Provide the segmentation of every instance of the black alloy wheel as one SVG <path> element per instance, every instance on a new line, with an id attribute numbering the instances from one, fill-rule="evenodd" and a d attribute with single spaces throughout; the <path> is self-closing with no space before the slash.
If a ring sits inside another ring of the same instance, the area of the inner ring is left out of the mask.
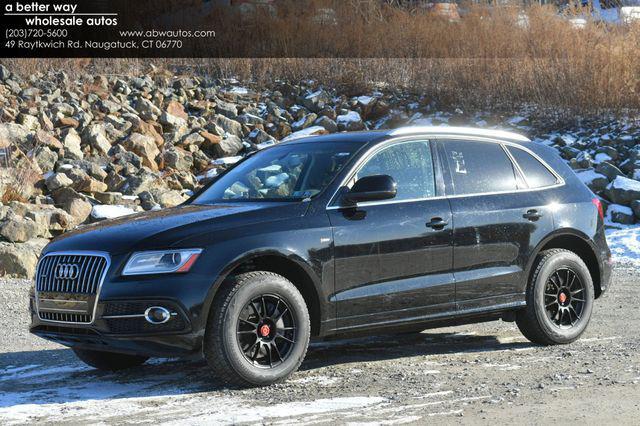
<path id="1" fill-rule="evenodd" d="M 263 368 L 272 368 L 279 365 L 287 359 L 295 343 L 295 331 L 296 327 L 295 318 L 285 300 L 275 294 L 266 294 L 255 298 L 245 305 L 239 316 L 236 333 L 239 345 L 246 359 L 256 366 Z"/>
<path id="2" fill-rule="evenodd" d="M 585 287 L 578 275 L 572 270 L 568 268 L 559 268 L 547 280 L 544 297 L 545 297 L 545 306 L 548 317 L 554 324 L 560 328 L 569 328 L 575 325 L 581 318 L 585 305 Z"/>
<path id="3" fill-rule="evenodd" d="M 311 334 L 311 326 L 309 313 L 305 299 L 293 283 L 281 275 L 267 271 L 252 271 L 231 276 L 221 287 L 213 302 L 203 343 L 205 357 L 215 376 L 227 384 L 242 386 L 265 386 L 285 380 L 297 370 L 305 357 Z"/>
<path id="4" fill-rule="evenodd" d="M 526 291 L 526 306 L 516 312 L 516 322 L 519 328 L 526 338 L 535 343 L 544 345 L 565 344 L 573 342 L 583 334 L 590 320 L 595 296 L 595 289 L 591 272 L 582 259 L 575 253 L 565 249 L 550 249 L 542 252 L 538 255 Z"/>

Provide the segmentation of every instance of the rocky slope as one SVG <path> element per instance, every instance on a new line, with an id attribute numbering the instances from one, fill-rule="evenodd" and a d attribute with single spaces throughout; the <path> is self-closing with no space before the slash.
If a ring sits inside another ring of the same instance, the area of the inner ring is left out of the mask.
<path id="1" fill-rule="evenodd" d="M 0 274 L 24 277 L 33 277 L 39 252 L 51 237 L 83 224 L 131 213 L 175 206 L 247 153 L 296 137 L 334 132 L 397 127 L 404 124 L 467 125 L 513 129 L 527 134 L 538 142 L 554 146 L 592 189 L 607 203 L 609 223 L 632 224 L 640 220 L 640 124 L 634 120 L 598 120 L 550 133 L 544 122 L 532 119 L 525 111 L 515 115 L 498 115 L 489 113 L 441 112 L 424 96 L 389 89 L 348 96 L 331 87 L 320 87 L 312 81 L 293 83 L 276 82 L 268 87 L 248 88 L 236 81 L 190 76 L 175 76 L 156 69 L 143 76 L 82 76 L 73 79 L 62 72 L 19 77 L 0 64 L 0 189 L 4 205 L 0 205 Z"/>

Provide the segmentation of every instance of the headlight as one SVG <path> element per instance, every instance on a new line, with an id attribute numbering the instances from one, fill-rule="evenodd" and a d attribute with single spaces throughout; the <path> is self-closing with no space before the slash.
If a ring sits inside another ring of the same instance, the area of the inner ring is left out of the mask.
<path id="1" fill-rule="evenodd" d="M 148 274 L 171 273 L 181 273 L 188 272 L 202 251 L 201 249 L 177 249 L 174 250 L 138 252 L 134 253 L 128 261 L 123 271 L 122 275 L 137 275 Z"/>

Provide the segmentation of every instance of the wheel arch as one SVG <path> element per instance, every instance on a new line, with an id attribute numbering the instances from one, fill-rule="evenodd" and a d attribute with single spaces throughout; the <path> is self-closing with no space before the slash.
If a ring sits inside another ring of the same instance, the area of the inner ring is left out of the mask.
<path id="1" fill-rule="evenodd" d="M 207 299 L 205 317 L 209 316 L 211 306 L 218 292 L 225 284 L 229 278 L 240 273 L 255 271 L 267 271 L 279 274 L 292 282 L 302 295 L 309 311 L 311 326 L 311 336 L 317 336 L 321 335 L 321 327 L 324 315 L 321 304 L 321 300 L 317 289 L 320 284 L 320 279 L 313 271 L 312 267 L 294 253 L 284 253 L 274 250 L 264 250 L 248 253 L 236 259 L 227 265 L 219 275 L 211 290 Z"/>
<path id="2" fill-rule="evenodd" d="M 527 272 L 528 282 L 530 282 L 534 269 L 536 259 L 540 252 L 550 249 L 557 248 L 565 249 L 576 253 L 585 263 L 590 273 L 593 282 L 595 299 L 602 294 L 601 281 L 601 268 L 596 249 L 594 245 L 590 241 L 587 235 L 577 230 L 569 229 L 564 229 L 553 233 L 548 236 L 538 244 L 532 255 L 527 268 Z"/>

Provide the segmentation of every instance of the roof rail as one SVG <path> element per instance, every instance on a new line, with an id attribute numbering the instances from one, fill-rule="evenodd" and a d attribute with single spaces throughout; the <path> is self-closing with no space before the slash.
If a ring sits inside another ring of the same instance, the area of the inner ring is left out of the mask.
<path id="1" fill-rule="evenodd" d="M 522 135 L 507 131 L 467 127 L 437 126 L 407 126 L 391 130 L 388 135 L 397 136 L 406 135 L 419 133 L 442 134 L 480 136 L 503 139 L 509 139 L 524 142 L 530 142 L 530 139 Z"/>

